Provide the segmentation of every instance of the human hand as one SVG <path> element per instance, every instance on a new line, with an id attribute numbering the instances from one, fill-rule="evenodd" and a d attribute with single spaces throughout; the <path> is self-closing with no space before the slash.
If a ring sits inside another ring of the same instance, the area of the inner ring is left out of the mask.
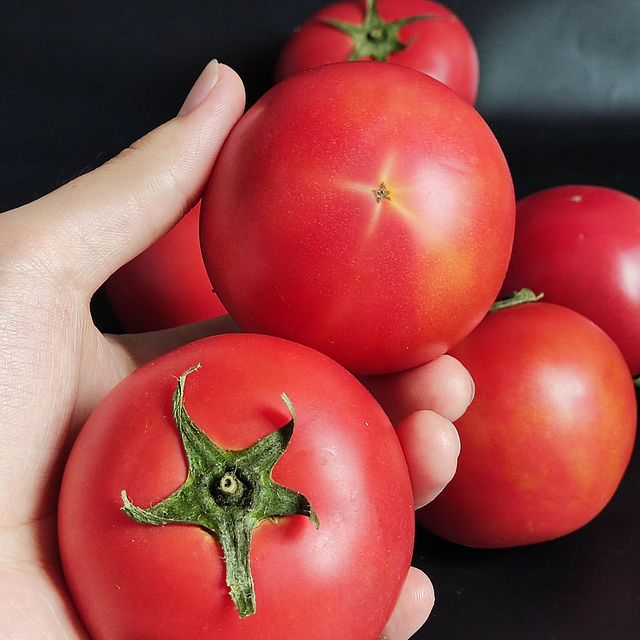
<path id="1" fill-rule="evenodd" d="M 178 117 L 163 125 L 100 168 L 23 207 L 0 215 L 0 487 L 0 627 L 2 634 L 15 640 L 46 636 L 50 638 L 87 638 L 66 590 L 58 556 L 56 533 L 57 492 L 68 452 L 85 419 L 111 388 L 137 367 L 160 354 L 205 335 L 239 330 L 228 317 L 152 334 L 114 336 L 102 334 L 93 324 L 89 301 L 108 276 L 169 230 L 198 200 L 222 142 L 244 109 L 244 91 L 240 79 L 230 68 L 213 63 L 207 67 L 189 95 Z M 454 472 L 459 445 L 452 421 L 465 410 L 471 396 L 470 377 L 458 362 L 446 356 L 408 373 L 365 381 L 393 417 L 408 459 L 418 507 L 441 490 Z M 407 639 L 426 619 L 433 603 L 433 588 L 424 573 L 412 568 L 398 606 L 383 635 L 388 640 Z"/>

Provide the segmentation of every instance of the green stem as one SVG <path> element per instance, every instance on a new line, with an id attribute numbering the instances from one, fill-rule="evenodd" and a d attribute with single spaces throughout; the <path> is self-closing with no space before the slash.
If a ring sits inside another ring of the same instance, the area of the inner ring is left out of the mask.
<path id="1" fill-rule="evenodd" d="M 353 48 L 347 60 L 352 61 L 371 58 L 377 61 L 386 62 L 391 54 L 401 51 L 407 48 L 411 43 L 404 44 L 400 42 L 398 35 L 401 28 L 410 23 L 422 20 L 435 19 L 448 19 L 447 17 L 434 14 L 417 15 L 394 21 L 386 22 L 380 17 L 377 7 L 376 0 L 367 0 L 365 16 L 362 24 L 358 25 L 328 18 L 321 20 L 326 24 L 341 31 L 350 37 L 353 43 Z"/>
<path id="2" fill-rule="evenodd" d="M 226 580 L 233 601 L 241 618 L 255 613 L 256 607 L 254 585 L 250 567 L 250 550 L 252 533 L 255 526 L 262 519 L 275 519 L 290 515 L 305 515 L 318 527 L 319 519 L 305 496 L 273 481 L 271 474 L 273 468 L 284 452 L 293 434 L 295 422 L 295 411 L 287 396 L 282 393 L 282 399 L 291 414 L 289 422 L 246 449 L 238 451 L 219 448 L 191 419 L 184 405 L 184 389 L 186 377 L 198 369 L 197 365 L 181 374 L 173 397 L 173 415 L 188 462 L 188 475 L 183 485 L 165 499 L 146 509 L 135 506 L 128 498 L 126 491 L 122 491 L 123 511 L 137 523 L 149 525 L 165 525 L 173 523 L 191 524 L 201 527 L 220 542 L 226 564 Z"/>
<path id="3" fill-rule="evenodd" d="M 490 312 L 505 308 L 527 303 L 538 301 L 543 297 L 543 293 L 537 295 L 530 289 L 525 288 L 518 291 L 510 293 L 502 299 L 495 302 L 490 309 Z"/>
<path id="4" fill-rule="evenodd" d="M 249 557 L 252 533 L 254 522 L 237 522 L 232 518 L 227 518 L 221 525 L 219 529 L 219 538 L 226 564 L 226 582 L 232 599 L 240 616 L 245 617 L 256 611 L 254 584 L 250 568 Z"/>

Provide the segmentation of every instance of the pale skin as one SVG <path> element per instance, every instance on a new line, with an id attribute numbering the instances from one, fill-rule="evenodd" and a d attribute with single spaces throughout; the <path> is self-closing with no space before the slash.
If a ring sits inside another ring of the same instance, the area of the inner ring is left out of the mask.
<path id="1" fill-rule="evenodd" d="M 197 202 L 223 140 L 244 110 L 244 89 L 238 76 L 228 67 L 211 62 L 200 76 L 176 118 L 159 127 L 103 166 L 32 203 L 0 215 L 0 635 L 17 640 L 88 638 L 66 591 L 58 557 L 56 534 L 56 502 L 61 474 L 71 444 L 90 412 L 116 383 L 140 365 L 158 355 L 204 335 L 238 330 L 228 317 L 155 334 L 123 336 L 103 335 L 94 325 L 88 305 L 94 293 L 114 271 L 165 233 Z M 410 372 L 365 381 L 392 416 L 408 460 L 417 508 L 434 498 L 454 474 L 460 443 L 452 422 L 462 414 L 473 397 L 473 384 L 467 371 L 453 358 L 445 356 Z M 388 640 L 406 640 L 424 623 L 434 603 L 434 590 L 426 574 L 412 567 L 399 602 L 381 638 Z"/>

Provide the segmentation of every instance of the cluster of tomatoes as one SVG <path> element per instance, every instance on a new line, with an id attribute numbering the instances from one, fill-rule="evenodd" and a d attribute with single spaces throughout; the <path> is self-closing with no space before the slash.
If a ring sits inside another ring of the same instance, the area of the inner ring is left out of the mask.
<path id="1" fill-rule="evenodd" d="M 465 364 L 476 382 L 477 394 L 466 414 L 456 423 L 463 447 L 456 476 L 441 495 L 417 515 L 423 526 L 451 540 L 472 546 L 501 547 L 546 541 L 574 531 L 594 518 L 612 498 L 628 465 L 634 445 L 637 417 L 636 393 L 632 376 L 640 374 L 640 327 L 635 320 L 640 312 L 640 201 L 619 191 L 602 187 L 566 185 L 537 192 L 517 202 L 515 238 L 509 266 L 500 297 L 528 286 L 541 296 L 542 301 L 497 305 L 471 334 L 449 352 Z"/>
<path id="2" fill-rule="evenodd" d="M 114 275 L 107 284 L 108 298 L 126 331 L 167 328 L 229 312 L 244 332 L 197 341 L 141 368 L 117 386 L 90 418 L 72 450 L 61 492 L 61 549 L 67 580 L 81 614 L 94 638 L 252 638 L 326 638 L 328 608 L 336 622 L 332 638 L 371 640 L 381 631 L 396 602 L 411 559 L 414 520 L 408 471 L 391 422 L 355 376 L 393 375 L 450 352 L 469 369 L 477 385 L 473 404 L 457 422 L 462 448 L 456 476 L 435 501 L 418 512 L 418 522 L 445 538 L 468 545 L 490 547 L 528 544 L 564 535 L 591 520 L 610 500 L 628 464 L 635 437 L 637 409 L 632 375 L 640 374 L 640 329 L 632 322 L 640 309 L 640 201 L 610 189 L 580 186 L 551 189 L 516 202 L 508 165 L 493 133 L 473 107 L 478 83 L 478 60 L 472 40 L 460 20 L 441 4 L 420 0 L 330 4 L 297 30 L 282 52 L 276 71 L 277 83 L 245 113 L 224 143 L 200 203 L 169 234 Z M 529 289 L 535 292 L 523 300 L 506 294 Z M 265 507 L 262 495 L 278 495 Z"/>

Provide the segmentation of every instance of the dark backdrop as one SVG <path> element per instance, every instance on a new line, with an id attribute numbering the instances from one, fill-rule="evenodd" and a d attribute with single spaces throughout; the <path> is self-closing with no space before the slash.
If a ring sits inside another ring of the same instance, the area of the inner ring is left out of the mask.
<path id="1" fill-rule="evenodd" d="M 0 211 L 25 203 L 109 159 L 147 131 L 174 115 L 203 66 L 213 57 L 234 67 L 244 79 L 250 104 L 269 88 L 277 52 L 293 28 L 324 3 L 320 0 L 104 0 L 8 1 L 0 2 Z M 477 107 L 500 140 L 511 167 L 518 197 L 545 187 L 572 182 L 608 185 L 640 197 L 640 1 L 634 0 L 445 0 L 471 31 L 479 50 L 481 77 Z M 640 636 L 640 464 L 637 453 L 616 497 L 598 518 L 580 531 L 553 542 L 518 549 L 486 551 L 461 548 L 419 531 L 414 561 L 431 575 L 436 587 L 437 604 L 431 617 L 416 639 L 477 640 L 637 640 Z M 106 329 L 112 328 L 108 310 L 98 303 L 95 317 Z"/>

